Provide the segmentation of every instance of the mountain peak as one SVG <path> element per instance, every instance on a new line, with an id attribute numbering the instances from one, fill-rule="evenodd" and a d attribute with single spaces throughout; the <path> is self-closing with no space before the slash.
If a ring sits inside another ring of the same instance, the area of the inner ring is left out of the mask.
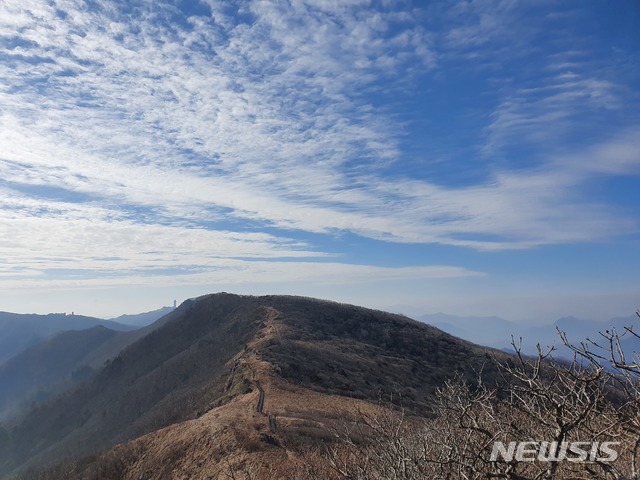
<path id="1" fill-rule="evenodd" d="M 451 336 L 435 328 L 400 315 L 311 298 L 288 296 L 245 296 L 217 293 L 185 302 L 163 320 L 163 324 L 124 350 L 98 373 L 73 392 L 31 413 L 13 431 L 12 457 L 3 467 L 5 471 L 57 461 L 68 451 L 94 452 L 172 424 L 192 420 L 225 406 L 228 411 L 239 409 L 256 396 L 267 395 L 262 408 L 266 414 L 284 418 L 293 416 L 287 410 L 313 405 L 317 422 L 327 422 L 334 407 L 354 401 L 377 402 L 381 396 L 392 399 L 416 414 L 425 415 L 430 411 L 433 391 L 456 371 L 473 377 L 473 369 L 487 359 L 487 351 Z M 310 412 L 297 412 L 295 418 L 306 419 Z"/>

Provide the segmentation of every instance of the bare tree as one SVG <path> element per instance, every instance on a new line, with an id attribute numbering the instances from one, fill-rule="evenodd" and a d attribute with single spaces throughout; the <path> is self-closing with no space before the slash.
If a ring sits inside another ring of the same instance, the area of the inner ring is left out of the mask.
<path id="1" fill-rule="evenodd" d="M 499 362 L 499 383 L 491 388 L 484 382 L 481 370 L 475 383 L 469 383 L 460 375 L 449 381 L 437 391 L 434 419 L 417 421 L 400 412 L 390 410 L 380 415 L 366 415 L 360 412 L 349 429 L 344 429 L 335 442 L 327 447 L 325 457 L 331 469 L 339 478 L 360 479 L 373 478 L 396 479 L 420 479 L 424 478 L 465 479 L 551 480 L 556 479 L 623 479 L 636 478 L 637 446 L 637 404 L 616 386 L 611 373 L 599 363 L 583 362 L 583 358 L 577 355 L 569 362 L 556 362 L 552 356 L 553 351 L 544 352 L 539 349 L 536 357 L 528 358 L 514 345 L 516 352 L 511 360 Z M 573 442 L 593 443 L 597 446 L 611 441 L 620 442 L 620 451 L 617 461 L 591 454 L 586 461 L 563 461 L 567 446 Z M 536 442 L 543 447 L 530 461 L 493 456 L 495 442 Z"/>

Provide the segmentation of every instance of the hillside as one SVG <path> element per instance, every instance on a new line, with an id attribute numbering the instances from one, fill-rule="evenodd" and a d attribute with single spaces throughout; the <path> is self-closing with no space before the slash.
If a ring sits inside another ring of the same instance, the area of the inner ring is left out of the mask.
<path id="1" fill-rule="evenodd" d="M 76 385 L 90 376 L 127 346 L 162 325 L 166 320 L 160 319 L 149 326 L 130 331 L 116 331 L 100 325 L 82 330 L 71 330 L 55 334 L 24 350 L 0 365 L 0 421 L 6 421 L 12 417 L 20 414 Z M 142 314 L 148 319 L 164 311 L 171 312 L 172 308 Z"/>
<path id="2" fill-rule="evenodd" d="M 5 419 L 29 408 L 29 406 L 46 399 L 70 385 L 89 376 L 94 369 L 82 361 L 88 354 L 119 333 L 101 326 L 97 326 L 86 330 L 63 332 L 24 351 L 13 357 L 0 367 L 0 419 Z"/>
<path id="3" fill-rule="evenodd" d="M 228 448 L 236 443 L 257 442 L 255 446 L 282 441 L 266 433 L 275 429 L 274 421 L 290 437 L 323 432 L 329 419 L 343 418 L 342 412 L 383 399 L 392 399 L 417 415 L 428 415 L 433 389 L 456 371 L 469 375 L 489 357 L 485 349 L 457 339 L 434 328 L 401 316 L 350 306 L 304 298 L 275 296 L 255 297 L 215 294 L 188 301 L 166 317 L 165 323 L 121 352 L 112 362 L 69 394 L 37 409 L 21 420 L 4 426 L 5 435 L 0 431 L 1 452 L 0 473 L 4 474 L 104 450 L 118 443 L 142 437 L 130 445 L 145 445 L 144 450 L 164 449 L 158 442 L 170 440 L 175 432 L 182 432 L 170 448 L 197 449 L 196 433 L 203 435 L 207 429 L 235 438 Z M 137 459 L 129 465 L 120 458 L 119 465 L 132 473 L 142 467 Z M 145 461 L 149 468 L 164 469 L 149 453 Z M 270 417 L 255 412 L 259 398 Z M 247 432 L 247 425 L 254 423 L 253 430 Z M 165 478 L 151 475 L 143 478 Z"/>
<path id="4" fill-rule="evenodd" d="M 126 325 L 113 321 L 79 315 L 60 313 L 54 313 L 46 315 L 28 314 L 18 314 L 6 312 L 0 312 L 0 364 L 27 348 L 36 344 L 50 336 L 63 331 L 88 329 L 100 325 L 115 331 L 128 331 L 133 330 L 137 327 Z"/>

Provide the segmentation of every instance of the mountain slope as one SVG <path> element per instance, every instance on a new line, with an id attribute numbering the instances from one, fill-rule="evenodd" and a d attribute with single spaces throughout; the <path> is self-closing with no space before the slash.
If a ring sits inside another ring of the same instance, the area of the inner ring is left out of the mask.
<path id="1" fill-rule="evenodd" d="M 26 349 L 0 365 L 0 421 L 5 421 L 35 406 L 76 385 L 102 367 L 105 362 L 112 359 L 127 346 L 164 324 L 168 319 L 161 318 L 148 326 L 130 331 L 115 331 L 100 325 L 84 330 L 74 330 L 58 333 Z M 173 308 L 151 312 L 155 316 L 162 311 L 172 312 Z"/>
<path id="2" fill-rule="evenodd" d="M 261 351 L 261 357 L 274 365 L 284 379 L 320 392 L 373 400 L 377 399 L 381 392 L 398 396 L 397 400 L 417 413 L 423 414 L 429 411 L 429 397 L 434 388 L 455 372 L 463 372 L 472 378 L 474 362 L 476 366 L 488 358 L 484 350 L 447 334 L 435 328 L 399 315 L 333 303 L 279 297 L 273 304 L 273 314 L 281 323 L 280 336 L 276 335 Z"/>
<path id="3" fill-rule="evenodd" d="M 68 315 L 61 313 L 44 315 L 28 314 L 18 314 L 6 312 L 0 312 L 0 364 L 19 353 L 26 348 L 34 345 L 52 335 L 63 331 L 87 329 L 99 325 L 118 331 L 127 331 L 135 329 L 135 327 L 121 324 L 117 322 L 79 315 Z"/>
<path id="4" fill-rule="evenodd" d="M 266 397 L 263 408 L 277 413 L 284 422 L 303 423 L 307 431 L 336 413 L 336 406 L 393 397 L 416 414 L 427 415 L 433 389 L 456 370 L 469 375 L 487 359 L 487 350 L 455 338 L 434 328 L 398 315 L 305 298 L 276 296 L 256 297 L 216 294 L 186 302 L 166 317 L 163 325 L 125 349 L 105 368 L 73 392 L 32 412 L 20 422 L 5 426 L 7 436 L 0 432 L 1 474 L 56 462 L 63 458 L 94 452 L 143 435 L 172 424 L 178 429 L 203 418 L 221 428 L 215 419 L 239 416 L 236 423 L 253 418 L 254 400 Z M 260 423 L 249 437 L 258 435 L 267 417 L 259 415 Z"/>
<path id="5" fill-rule="evenodd" d="M 190 416 L 197 410 L 222 394 L 224 382 L 219 379 L 226 370 L 225 364 L 231 356 L 242 349 L 252 334 L 249 327 L 254 320 L 250 303 L 244 299 L 229 296 L 218 302 L 187 302 L 170 314 L 166 324 L 142 338 L 122 352 L 102 370 L 82 385 L 50 404 L 37 408 L 21 421 L 5 427 L 12 440 L 6 445 L 1 445 L 0 474 L 4 474 L 22 464 L 48 463 L 64 457 L 99 450 L 116 442 L 131 438 Z"/>
<path id="6" fill-rule="evenodd" d="M 0 366 L 0 420 L 9 417 L 27 408 L 28 404 L 42 401 L 62 390 L 70 384 L 77 382 L 87 377 L 94 371 L 84 360 L 88 354 L 120 333 L 100 325 L 83 331 L 69 331 L 58 334 L 53 337 L 23 351 Z"/>

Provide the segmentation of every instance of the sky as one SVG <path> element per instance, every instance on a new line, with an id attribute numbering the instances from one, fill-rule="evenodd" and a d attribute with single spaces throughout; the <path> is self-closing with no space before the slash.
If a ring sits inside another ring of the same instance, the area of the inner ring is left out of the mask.
<path id="1" fill-rule="evenodd" d="M 640 4 L 635 0 L 609 2 L 584 0 L 446 0 L 429 2 L 402 0 L 175 0 L 1 0 L 0 5 L 0 310 L 23 313 L 72 312 L 104 317 L 150 310 L 210 292 L 307 295 L 417 315 L 441 311 L 461 315 L 500 315 L 511 320 L 544 323 L 566 315 L 603 319 L 632 314 L 640 305 Z"/>

